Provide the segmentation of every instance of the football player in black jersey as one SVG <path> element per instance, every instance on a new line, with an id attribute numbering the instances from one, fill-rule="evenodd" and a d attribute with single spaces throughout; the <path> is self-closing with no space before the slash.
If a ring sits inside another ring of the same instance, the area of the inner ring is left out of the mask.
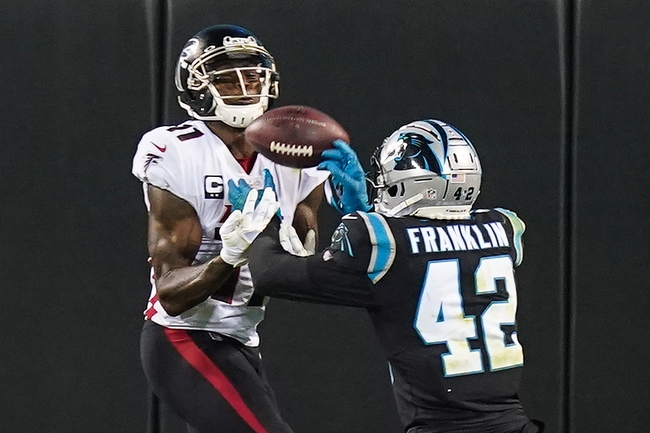
<path id="1" fill-rule="evenodd" d="M 396 130 L 376 151 L 372 158 L 373 210 L 353 203 L 352 209 L 365 209 L 344 215 L 328 248 L 315 254 L 305 249 L 291 228 L 283 227 L 275 217 L 249 249 L 250 265 L 256 291 L 267 296 L 303 301 L 362 307 L 367 309 L 388 361 L 398 408 L 405 432 L 530 433 L 543 431 L 543 423 L 529 419 L 522 408 L 518 393 L 524 358 L 516 327 L 517 289 L 514 269 L 523 259 L 522 236 L 525 226 L 515 213 L 505 209 L 471 210 L 480 190 L 482 170 L 478 155 L 469 140 L 456 128 L 444 122 L 429 119 L 410 123 Z M 344 143 L 338 143 L 321 166 L 330 170 L 339 181 L 339 199 L 367 197 L 362 189 L 363 171 L 353 151 Z"/>

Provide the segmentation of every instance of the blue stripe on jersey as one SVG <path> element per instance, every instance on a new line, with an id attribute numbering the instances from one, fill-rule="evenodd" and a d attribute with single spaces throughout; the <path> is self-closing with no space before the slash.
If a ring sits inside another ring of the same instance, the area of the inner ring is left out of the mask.
<path id="1" fill-rule="evenodd" d="M 372 282 L 376 284 L 388 272 L 394 261 L 396 253 L 396 245 L 394 237 L 385 219 L 380 214 L 372 213 L 358 212 L 359 216 L 363 219 L 367 227 L 372 246 L 370 261 L 367 272 Z"/>
<path id="2" fill-rule="evenodd" d="M 496 208 L 494 209 L 506 216 L 509 220 L 513 228 L 513 240 L 516 252 L 515 266 L 519 266 L 523 260 L 523 249 L 522 236 L 524 232 L 526 227 L 524 222 L 513 212 L 509 210 L 502 208 Z"/>

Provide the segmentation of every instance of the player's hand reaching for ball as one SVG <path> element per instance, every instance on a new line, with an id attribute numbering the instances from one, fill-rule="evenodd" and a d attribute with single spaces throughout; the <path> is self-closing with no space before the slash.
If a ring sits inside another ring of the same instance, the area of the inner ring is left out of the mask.
<path id="1" fill-rule="evenodd" d="M 330 171 L 331 175 L 327 182 L 330 189 L 328 193 L 330 205 L 343 214 L 351 213 L 357 211 L 368 211 L 372 208 L 368 202 L 368 198 L 364 171 L 355 152 L 348 143 L 342 140 L 335 140 L 333 143 L 334 148 L 323 151 L 322 156 L 322 162 L 318 165 L 318 169 Z"/>
<path id="2" fill-rule="evenodd" d="M 296 256 L 303 257 L 309 256 L 315 254 L 316 248 L 316 234 L 312 228 L 307 232 L 304 244 L 302 241 L 301 241 L 294 227 L 286 223 L 281 223 L 279 231 L 279 240 L 284 250 Z"/>
<path id="3" fill-rule="evenodd" d="M 257 205 L 258 190 L 250 190 L 248 194 L 242 210 L 235 209 L 220 228 L 220 233 L 223 245 L 220 256 L 223 261 L 235 267 L 241 266 L 247 263 L 248 259 L 247 254 L 248 247 L 265 228 L 277 211 L 280 205 L 272 188 L 266 187 Z"/>
<path id="4" fill-rule="evenodd" d="M 236 184 L 232 179 L 228 181 L 228 199 L 231 204 L 233 210 L 242 210 L 245 202 L 249 193 L 253 188 L 243 179 L 239 179 Z M 261 192 L 267 188 L 271 188 L 275 193 L 275 184 L 272 175 L 268 169 L 263 169 L 264 185 Z M 261 193 L 256 200 L 260 201 L 262 197 Z"/>

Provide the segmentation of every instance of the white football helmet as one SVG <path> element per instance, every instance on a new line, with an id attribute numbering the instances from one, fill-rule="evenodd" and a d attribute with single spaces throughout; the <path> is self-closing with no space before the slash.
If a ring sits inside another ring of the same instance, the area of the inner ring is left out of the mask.
<path id="1" fill-rule="evenodd" d="M 480 191 L 482 171 L 478 155 L 469 140 L 455 127 L 439 120 L 428 119 L 412 122 L 403 126 L 391 134 L 375 152 L 371 160 L 373 167 L 373 176 L 370 180 L 374 188 L 373 200 L 375 211 L 387 216 L 404 216 L 409 215 L 437 219 L 464 219 L 469 217 L 469 213 Z"/>
<path id="2" fill-rule="evenodd" d="M 206 121 L 219 121 L 236 128 L 245 128 L 271 106 L 271 99 L 278 98 L 279 88 L 279 79 L 274 59 L 257 38 L 250 32 L 242 27 L 231 25 L 216 25 L 203 30 L 190 38 L 184 47 L 176 64 L 175 77 L 175 84 L 178 91 L 178 101 L 191 117 Z M 233 94 L 220 94 L 216 84 L 226 80 L 230 86 L 239 90 Z M 246 89 L 254 81 L 260 92 L 251 93 Z M 245 97 L 246 103 L 239 102 Z"/>

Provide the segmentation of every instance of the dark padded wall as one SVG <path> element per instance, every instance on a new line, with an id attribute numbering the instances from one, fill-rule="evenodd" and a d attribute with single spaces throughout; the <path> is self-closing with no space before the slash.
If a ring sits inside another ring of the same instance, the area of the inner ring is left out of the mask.
<path id="1" fill-rule="evenodd" d="M 649 430 L 648 390 L 650 386 L 650 374 L 647 367 L 650 349 L 646 343 L 648 332 L 647 313 L 650 307 L 648 264 L 649 219 L 650 199 L 647 190 L 650 180 L 648 165 L 650 158 L 648 113 L 650 109 L 650 84 L 647 77 L 650 66 L 650 33 L 647 2 L 638 0 L 619 3 L 614 1 L 580 1 L 577 13 L 579 20 L 577 91 L 577 186 L 576 209 L 575 335 L 574 372 L 572 386 L 574 431 L 623 432 L 644 432 Z"/>
<path id="2" fill-rule="evenodd" d="M 474 141 L 486 171 L 478 205 L 511 207 L 527 222 L 526 259 L 519 270 L 520 338 L 527 352 L 521 399 L 529 415 L 547 421 L 550 432 L 643 432 L 649 420 L 643 392 L 650 380 L 644 365 L 649 354 L 643 345 L 646 277 L 646 186 L 648 85 L 647 6 L 641 2 L 506 0 L 297 2 L 237 0 L 31 1 L 0 4 L 0 44 L 3 118 L 0 136 L 4 152 L 0 162 L 0 246 L 0 281 L 3 297 L 0 366 L 0 432 L 146 432 L 148 390 L 139 364 L 138 343 L 141 315 L 148 294 L 145 212 L 138 181 L 130 175 L 131 158 L 141 135 L 153 126 L 184 118 L 172 95 L 171 74 L 175 58 L 187 37 L 204 27 L 219 22 L 239 23 L 255 32 L 276 56 L 282 78 L 280 105 L 310 104 L 334 116 L 347 128 L 364 163 L 383 138 L 402 123 L 432 116 L 454 123 Z M 284 415 L 297 432 L 391 433 L 399 431 L 385 363 L 364 311 L 272 300 L 261 328 L 266 365 Z M 576 24 L 577 67 L 566 72 L 563 28 Z M 180 433 L 181 422 L 163 406 L 151 432 Z M 565 111 L 565 78 L 575 74 L 575 111 Z M 321 242 L 326 242 L 338 216 L 324 206 Z M 572 177 L 562 182 L 565 166 Z M 565 131 L 575 135 L 565 144 Z"/>
<path id="3" fill-rule="evenodd" d="M 44 1 L 4 2 L 0 6 L 0 47 L 2 86 L 0 101 L 3 111 L 0 139 L 4 155 L 0 158 L 1 231 L 0 235 L 0 282 L 2 296 L 0 370 L 0 431 L 20 433 L 109 432 L 143 432 L 146 425 L 146 386 L 139 364 L 138 333 L 147 280 L 146 246 L 142 232 L 146 220 L 139 192 L 129 171 L 134 143 L 150 123 L 149 58 L 145 9 L 141 3 L 121 1 Z"/>

